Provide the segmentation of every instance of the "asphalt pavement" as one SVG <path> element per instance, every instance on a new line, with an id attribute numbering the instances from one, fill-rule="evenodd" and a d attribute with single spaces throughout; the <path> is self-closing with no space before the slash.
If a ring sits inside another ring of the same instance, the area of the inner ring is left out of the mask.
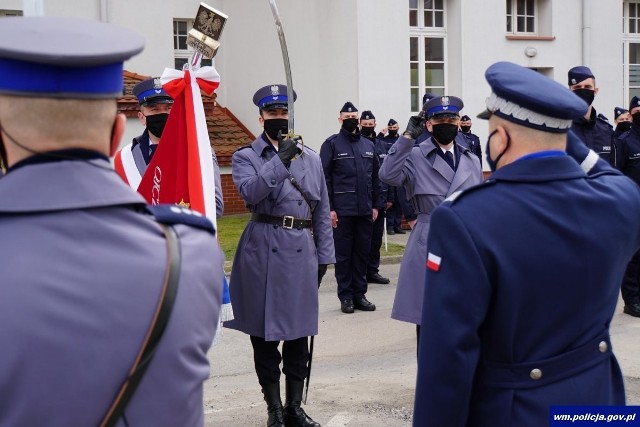
<path id="1" fill-rule="evenodd" d="M 401 257 L 385 257 L 383 244 L 381 274 L 391 279 L 391 285 L 370 284 L 367 298 L 377 305 L 376 312 L 357 311 L 353 314 L 341 314 L 333 270 L 329 270 L 320 288 L 320 303 L 319 334 L 316 338 L 311 384 L 305 410 L 324 427 L 349 427 L 372 426 L 398 427 L 411 425 L 416 370 L 415 325 L 389 319 L 396 287 Z M 210 351 L 211 377 L 205 384 L 205 425 L 231 427 L 261 426 L 266 424 L 266 408 L 253 367 L 252 350 L 248 336 L 236 331 L 224 329 L 221 339 Z M 627 390 L 627 404 L 640 406 L 640 319 L 622 313 L 622 303 L 620 299 L 611 327 L 612 343 L 623 373 Z M 388 242 L 406 245 L 408 234 L 388 236 Z M 281 392 L 284 399 L 284 378 Z"/>

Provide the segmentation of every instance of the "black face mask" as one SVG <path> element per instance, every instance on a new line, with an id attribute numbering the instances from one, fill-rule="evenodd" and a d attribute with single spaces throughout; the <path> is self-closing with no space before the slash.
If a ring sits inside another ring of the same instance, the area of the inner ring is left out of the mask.
<path id="1" fill-rule="evenodd" d="M 470 132 L 471 126 L 461 126 L 460 128 L 462 132 L 466 133 Z"/>
<path id="2" fill-rule="evenodd" d="M 358 125 L 358 119 L 354 118 L 347 118 L 342 120 L 342 128 L 346 130 L 347 132 L 352 133 L 354 132 Z"/>
<path id="3" fill-rule="evenodd" d="M 398 133 L 398 130 L 388 130 L 388 136 L 393 137 L 397 137 Z"/>
<path id="4" fill-rule="evenodd" d="M 497 168 L 497 164 L 503 155 L 505 154 L 509 147 L 510 141 L 510 137 L 507 133 L 507 141 L 505 149 L 497 156 L 495 160 L 491 159 L 490 145 L 490 141 L 492 137 L 498 130 L 494 130 L 487 138 L 486 149 L 486 160 L 492 172 L 495 172 Z"/>
<path id="5" fill-rule="evenodd" d="M 150 133 L 159 138 L 161 137 L 167 121 L 169 114 L 167 113 L 162 113 L 158 114 L 146 116 L 145 115 L 146 119 L 147 129 Z"/>
<path id="6" fill-rule="evenodd" d="M 616 132 L 618 133 L 622 133 L 627 131 L 631 129 L 632 123 L 633 122 L 628 121 L 624 121 L 619 123 L 618 124 L 616 127 Z"/>
<path id="7" fill-rule="evenodd" d="M 279 140 L 278 139 L 278 133 L 281 132 L 281 135 L 286 135 L 288 132 L 288 119 L 279 118 L 281 119 L 264 119 L 264 130 L 268 137 L 275 141 Z"/>
<path id="8" fill-rule="evenodd" d="M 375 136 L 375 127 L 371 126 L 362 126 L 361 129 L 361 134 L 364 136 L 368 136 L 370 137 Z"/>
<path id="9" fill-rule="evenodd" d="M 631 115 L 632 117 L 633 124 L 637 125 L 635 126 L 640 126 L 640 112 L 636 112 Z"/>
<path id="10" fill-rule="evenodd" d="M 586 102 L 588 105 L 592 105 L 595 95 L 595 94 L 594 90 L 586 89 L 577 89 L 572 92 Z"/>
<path id="11" fill-rule="evenodd" d="M 432 125 L 432 135 L 440 145 L 446 145 L 453 141 L 458 132 L 458 126 L 454 124 L 444 123 Z"/>

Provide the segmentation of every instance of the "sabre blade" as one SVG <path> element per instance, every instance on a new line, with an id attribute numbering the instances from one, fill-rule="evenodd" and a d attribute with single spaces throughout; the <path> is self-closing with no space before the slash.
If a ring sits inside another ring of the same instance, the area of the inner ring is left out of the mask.
<path id="1" fill-rule="evenodd" d="M 270 7 L 274 18 L 277 31 L 280 43 L 283 59 L 287 88 L 288 121 L 289 135 L 291 136 L 295 135 L 294 128 L 294 96 L 292 78 L 291 69 L 288 52 L 286 41 L 282 24 L 277 6 L 275 0 L 269 0 Z"/>

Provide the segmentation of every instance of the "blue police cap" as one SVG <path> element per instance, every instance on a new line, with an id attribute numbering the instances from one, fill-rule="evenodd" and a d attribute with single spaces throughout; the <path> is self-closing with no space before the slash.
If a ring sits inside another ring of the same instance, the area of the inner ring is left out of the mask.
<path id="1" fill-rule="evenodd" d="M 159 77 L 155 77 L 143 81 L 135 85 L 132 89 L 132 93 L 137 98 L 139 103 L 141 106 L 152 105 L 162 103 L 173 103 L 173 99 L 164 91 Z"/>
<path id="2" fill-rule="evenodd" d="M 347 112 L 358 112 L 358 110 L 351 102 L 347 101 L 343 106 L 340 111 L 340 113 Z"/>
<path id="3" fill-rule="evenodd" d="M 445 96 L 439 97 L 439 96 L 431 99 L 425 104 L 424 108 L 427 118 L 430 118 L 435 116 L 444 117 L 459 117 L 459 112 L 464 106 L 462 99 L 454 96 Z"/>
<path id="4" fill-rule="evenodd" d="M 595 77 L 589 68 L 585 66 L 578 66 L 571 68 L 568 72 L 568 85 L 570 86 L 575 85 L 589 78 L 595 78 Z"/>
<path id="5" fill-rule="evenodd" d="M 79 19 L 44 17 L 11 17 L 2 19 L 0 28 L 0 92 L 21 96 L 35 96 L 61 98 L 113 98 L 123 94 L 123 62 L 141 51 L 144 46 L 144 39 L 133 31 L 111 24 Z"/>
<path id="6" fill-rule="evenodd" d="M 588 108 L 586 102 L 581 99 L 567 88 L 535 71 L 509 62 L 499 62 L 490 66 L 485 73 L 485 77 L 492 90 L 492 94 L 486 99 L 487 110 L 477 116 L 482 119 L 488 119 L 492 114 L 519 125 L 549 132 L 566 133 L 571 126 L 572 120 L 584 116 Z"/>
<path id="7" fill-rule="evenodd" d="M 288 103 L 287 86 L 280 84 L 274 84 L 265 86 L 259 89 L 256 92 L 253 97 L 253 102 L 260 110 L 280 109 L 288 109 Z M 294 90 L 294 103 L 297 98 L 297 95 Z"/>
<path id="8" fill-rule="evenodd" d="M 392 126 L 398 124 L 397 121 L 392 118 L 391 118 L 388 123 L 388 126 Z"/>
<path id="9" fill-rule="evenodd" d="M 618 118 L 621 115 L 629 112 L 628 110 L 621 107 L 615 107 L 614 110 L 614 120 Z"/>
<path id="10" fill-rule="evenodd" d="M 629 110 L 630 112 L 633 108 L 640 107 L 640 98 L 636 96 L 634 96 L 631 100 L 629 106 Z"/>
<path id="11" fill-rule="evenodd" d="M 361 115 L 360 120 L 366 120 L 375 119 L 375 117 L 371 111 L 369 110 L 364 110 Z"/>

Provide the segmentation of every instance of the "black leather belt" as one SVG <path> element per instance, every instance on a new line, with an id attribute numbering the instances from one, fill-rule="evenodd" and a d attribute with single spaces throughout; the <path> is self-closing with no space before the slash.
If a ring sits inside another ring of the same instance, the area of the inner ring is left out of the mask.
<path id="1" fill-rule="evenodd" d="M 292 216 L 288 216 L 278 217 L 264 214 L 256 213 L 251 213 L 251 219 L 252 221 L 276 225 L 281 227 L 285 229 L 293 229 L 312 228 L 312 220 L 306 219 L 299 219 Z"/>

